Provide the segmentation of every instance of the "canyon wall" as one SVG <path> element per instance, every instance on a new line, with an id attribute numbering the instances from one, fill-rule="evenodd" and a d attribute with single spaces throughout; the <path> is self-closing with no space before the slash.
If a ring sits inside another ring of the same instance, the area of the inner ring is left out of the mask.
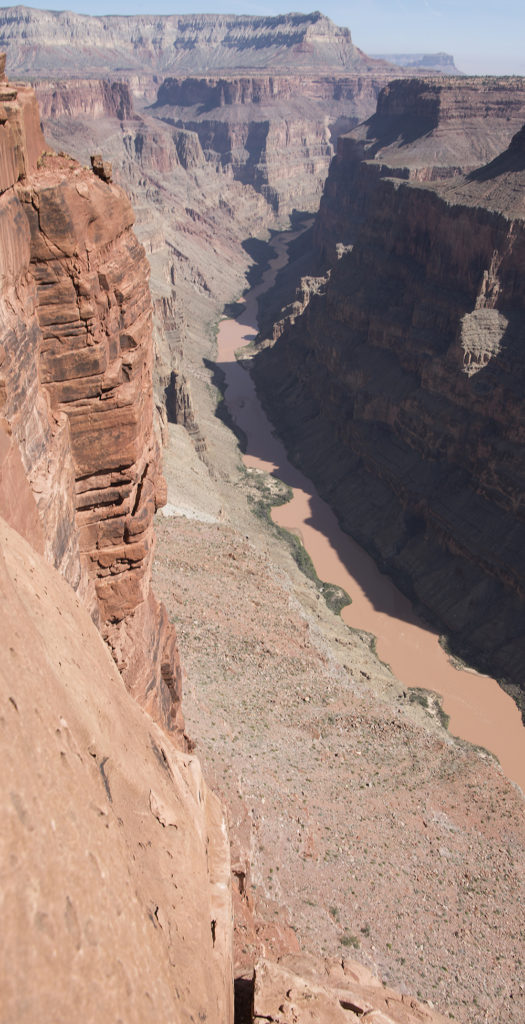
<path id="1" fill-rule="evenodd" d="M 154 73 L 207 73 L 211 70 L 271 68 L 275 71 L 308 68 L 341 71 L 366 71 L 388 67 L 385 61 L 370 59 L 353 44 L 349 30 L 337 26 L 318 11 L 310 14 L 293 13 L 270 17 L 200 14 L 172 15 L 145 15 L 92 17 L 65 11 L 41 11 L 19 6 L 5 8 L 0 13 L 0 48 L 10 50 L 13 70 L 18 74 L 33 75 L 38 68 L 45 67 L 48 74 L 55 76 L 57 66 L 73 76 L 82 76 L 82 68 L 89 73 L 103 76 L 118 71 L 124 79 L 129 72 L 140 75 L 147 69 Z"/>
<path id="2" fill-rule="evenodd" d="M 37 92 L 40 114 L 43 121 L 61 118 L 92 118 L 113 117 L 123 121 L 133 117 L 133 99 L 129 86 L 125 82 L 100 79 L 88 79 L 74 78 L 65 83 L 58 81 L 36 81 L 32 83 Z"/>
<path id="3" fill-rule="evenodd" d="M 33 91 L 6 83 L 2 58 L 0 89 L 0 599 L 4 645 L 0 672 L 3 769 L 2 803 L 3 951 L 0 968 L 3 1012 L 19 1022 L 89 1020 L 172 1021 L 202 1019 L 233 1022 L 232 927 L 229 845 L 221 804 L 206 787 L 198 761 L 186 753 L 180 701 L 181 669 L 174 630 L 150 588 L 154 511 L 165 493 L 153 431 L 151 304 L 145 255 L 131 229 L 134 214 L 123 192 L 67 158 L 46 153 Z"/>
<path id="4" fill-rule="evenodd" d="M 152 313 L 148 285 L 149 270 L 143 250 L 132 232 L 133 214 L 129 202 L 119 187 L 103 181 L 70 159 L 46 153 L 33 92 L 26 87 L 14 88 L 4 81 L 1 85 L 2 244 L 1 297 L 3 308 L 1 345 L 2 413 L 10 448 L 16 446 L 36 499 L 48 558 L 81 594 L 107 642 L 130 691 L 182 742 L 183 724 L 180 708 L 182 674 L 173 627 L 151 592 L 150 579 L 154 544 L 153 514 L 166 497 L 152 419 Z"/>
<path id="5" fill-rule="evenodd" d="M 150 110 L 159 119 L 196 133 L 206 159 L 216 166 L 217 170 L 251 186 L 264 197 L 277 216 L 287 217 L 295 210 L 312 210 L 316 208 L 334 150 L 334 140 L 341 131 L 346 131 L 368 116 L 375 107 L 378 94 L 387 79 L 385 74 L 327 75 L 259 75 L 255 76 L 168 77 L 159 88 L 157 101 Z"/>
<path id="6" fill-rule="evenodd" d="M 197 759 L 181 752 L 129 695 L 101 637 L 78 596 L 32 546 L 0 518 L 0 609 L 5 639 L 0 668 L 2 764 L 0 862 L 2 866 L 2 953 L 0 967 L 3 1018 L 22 1024 L 81 1021 L 108 1022 L 123 1019 L 133 1023 L 205 1020 L 233 1023 L 233 994 L 228 839 L 220 804 L 204 783 Z"/>
<path id="7" fill-rule="evenodd" d="M 394 177 L 404 180 L 427 181 L 447 179 L 473 170 L 489 162 L 506 148 L 525 120 L 525 83 L 523 78 L 465 78 L 460 79 L 400 80 L 389 83 L 379 94 L 376 112 L 363 123 L 338 139 L 338 151 L 325 186 L 315 227 L 315 251 L 320 260 L 331 262 L 336 258 L 336 247 L 351 243 L 360 224 L 372 215 L 374 190 L 382 177 Z"/>
<path id="8" fill-rule="evenodd" d="M 476 171 L 422 184 L 409 173 L 415 162 L 406 158 L 407 180 L 398 178 L 399 162 L 390 173 L 384 151 L 363 155 L 363 128 L 342 140 L 328 180 L 315 232 L 318 262 L 329 260 L 328 275 L 306 283 L 274 347 L 263 351 L 256 361 L 256 377 L 274 418 L 291 448 L 337 510 L 344 528 L 374 553 L 426 615 L 452 639 L 455 649 L 504 680 L 523 707 L 523 622 L 525 586 L 523 493 L 525 478 L 522 396 L 524 383 L 523 330 L 525 297 L 521 271 L 525 254 L 524 205 L 525 166 L 524 131 L 517 133 L 507 151 Z M 408 87 L 402 82 L 380 101 L 395 110 L 390 136 L 399 152 L 397 129 Z M 446 104 L 438 164 L 449 145 L 447 120 L 462 107 L 464 92 Z M 509 111 L 516 103 L 523 119 L 523 87 L 510 82 Z M 432 178 L 426 132 L 418 164 L 426 160 Z M 476 117 L 488 101 L 481 82 Z M 500 119 L 485 124 L 489 140 Z M 420 123 L 415 123 L 408 145 L 413 148 Z M 468 133 L 462 148 L 470 164 Z"/>

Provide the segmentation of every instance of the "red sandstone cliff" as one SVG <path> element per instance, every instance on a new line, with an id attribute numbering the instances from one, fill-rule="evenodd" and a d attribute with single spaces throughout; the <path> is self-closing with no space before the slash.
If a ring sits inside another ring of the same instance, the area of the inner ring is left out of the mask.
<path id="1" fill-rule="evenodd" d="M 81 593 L 106 639 L 128 687 L 165 727 L 182 738 L 181 671 L 174 632 L 150 588 L 154 512 L 165 492 L 153 430 L 151 302 L 148 289 L 149 271 L 144 252 L 131 231 L 133 216 L 129 202 L 117 186 L 104 182 L 69 159 L 46 154 L 33 92 L 3 83 L 0 92 L 2 189 L 0 227 L 2 237 L 1 300 L 4 307 L 1 362 L 4 428 L 17 447 L 37 501 L 48 557 Z"/>
<path id="2" fill-rule="evenodd" d="M 3 910 L 0 979 L 3 1013 L 17 1022 L 126 1019 L 130 1021 L 233 1020 L 232 921 L 228 838 L 221 806 L 207 788 L 196 759 L 181 751 L 180 666 L 174 632 L 150 588 L 154 508 L 164 492 L 152 430 L 151 315 L 146 258 L 131 230 L 132 212 L 124 194 L 68 159 L 45 155 L 34 92 L 6 83 L 2 63 L 0 87 L 0 581 L 3 786 L 0 795 L 3 823 L 0 853 Z M 126 691 L 114 661 L 133 693 L 171 735 L 159 728 Z"/>
<path id="3" fill-rule="evenodd" d="M 272 410 L 290 445 L 333 503 L 346 529 L 374 552 L 377 558 L 465 654 L 507 681 L 516 698 L 522 702 L 524 645 L 523 626 L 525 583 L 523 503 L 525 473 L 522 398 L 524 383 L 523 341 L 525 232 L 523 131 L 503 155 L 473 173 L 420 186 L 416 180 L 404 183 L 383 161 L 382 153 L 360 162 L 357 142 L 344 139 L 328 181 L 316 228 L 318 251 L 332 260 L 329 278 L 305 294 L 274 348 L 261 354 L 256 372 Z M 509 82 L 511 106 L 523 93 Z M 485 103 L 483 82 L 477 107 Z M 447 117 L 440 138 L 447 135 Z"/>

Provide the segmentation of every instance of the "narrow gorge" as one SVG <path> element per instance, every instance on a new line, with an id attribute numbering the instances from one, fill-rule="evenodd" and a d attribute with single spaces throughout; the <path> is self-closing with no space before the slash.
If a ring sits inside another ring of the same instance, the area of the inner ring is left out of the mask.
<path id="1" fill-rule="evenodd" d="M 243 414 L 255 414 L 254 382 L 295 463 L 287 485 L 311 474 L 347 532 L 363 543 L 459 652 L 498 675 L 519 699 L 522 634 L 520 423 L 525 89 L 522 80 L 459 77 L 451 59 L 437 62 L 446 75 L 372 59 L 324 15 L 94 17 L 13 7 L 0 10 L 0 49 L 6 49 L 9 81 L 0 67 L 0 597 L 2 606 L 1 731 L 5 765 L 0 850 L 3 933 L 0 984 L 9 1019 L 21 1024 L 113 1020 L 228 1024 L 380 1021 L 385 1024 L 521 1023 L 524 1014 L 522 905 L 525 839 L 523 794 L 488 751 L 447 732 L 437 696 L 425 692 L 425 656 L 409 683 L 379 656 L 371 629 L 332 612 L 342 595 L 323 583 L 324 553 L 314 572 L 286 510 L 290 489 L 278 479 L 286 457 L 268 433 L 274 456 L 265 463 L 262 432 L 255 439 L 256 459 L 243 463 Z M 225 389 L 229 372 L 244 380 L 236 400 Z M 248 342 L 242 363 L 234 362 L 237 343 Z"/>
<path id="2" fill-rule="evenodd" d="M 500 84 L 467 81 L 439 84 L 394 83 L 381 94 L 377 114 L 340 140 L 314 230 L 313 264 L 330 272 L 312 284 L 306 281 L 304 294 L 275 331 L 279 340 L 256 360 L 256 377 L 287 442 L 336 510 L 343 528 L 370 550 L 429 619 L 449 638 L 453 650 L 499 677 L 523 708 L 523 604 L 522 539 L 521 334 L 523 299 L 519 271 L 523 258 L 523 129 L 508 139 L 509 132 L 524 119 L 524 96 L 522 80 Z M 467 105 L 470 126 L 458 148 L 456 139 Z M 484 130 L 493 103 L 494 134 Z M 509 144 L 502 154 L 494 151 L 494 139 Z M 449 163 L 459 155 L 468 173 Z M 508 88 L 509 107 L 501 98 Z M 478 168 L 480 156 L 490 161 Z"/>

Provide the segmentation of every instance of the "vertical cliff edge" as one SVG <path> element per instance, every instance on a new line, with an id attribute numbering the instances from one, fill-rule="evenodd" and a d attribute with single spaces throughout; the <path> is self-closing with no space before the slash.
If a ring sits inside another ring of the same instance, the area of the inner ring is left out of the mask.
<path id="1" fill-rule="evenodd" d="M 1 862 L 3 919 L 0 983 L 4 1013 L 18 1021 L 150 1021 L 233 1020 L 232 931 L 229 842 L 221 805 L 205 784 L 198 761 L 186 751 L 180 707 L 181 670 L 174 632 L 150 588 L 154 509 L 164 497 L 158 450 L 152 433 L 151 314 L 146 257 L 131 230 L 133 215 L 123 192 L 67 158 L 46 154 L 33 91 L 6 83 L 2 63 L 0 86 L 0 380 L 0 594 L 2 647 L 0 724 L 3 761 Z"/>
<path id="2" fill-rule="evenodd" d="M 67 158 L 46 152 L 33 92 L 26 87 L 13 88 L 4 79 L 0 88 L 2 194 L 0 198 L 2 334 L 1 338 L 2 414 L 10 448 L 16 445 L 37 505 L 48 558 L 80 593 L 108 643 L 128 688 L 169 732 L 184 742 L 180 704 L 182 673 L 173 626 L 152 593 L 150 583 L 154 543 L 153 514 L 165 499 L 165 486 L 160 469 L 158 445 L 153 433 L 152 356 L 152 309 L 148 286 L 149 270 L 144 251 L 132 232 L 133 210 L 121 189 Z"/>

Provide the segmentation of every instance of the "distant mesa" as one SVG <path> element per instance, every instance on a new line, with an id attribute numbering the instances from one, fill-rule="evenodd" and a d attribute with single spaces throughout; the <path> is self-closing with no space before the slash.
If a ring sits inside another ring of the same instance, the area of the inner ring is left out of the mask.
<path id="1" fill-rule="evenodd" d="M 369 55 L 376 59 L 383 60 L 391 64 L 398 65 L 405 69 L 411 69 L 419 71 L 425 71 L 430 70 L 452 75 L 461 75 L 464 73 L 456 67 L 454 56 L 443 52 L 426 54 L 417 53 L 395 54 L 375 54 Z"/>
<path id="2" fill-rule="evenodd" d="M 57 67 L 73 76 L 118 74 L 123 79 L 131 73 L 143 73 L 146 68 L 150 74 L 206 73 L 236 69 L 271 69 L 275 73 L 298 70 L 365 73 L 385 66 L 363 54 L 353 43 L 349 29 L 337 26 L 320 12 L 311 14 L 291 13 L 273 17 L 200 14 L 157 16 L 150 15 L 94 17 L 72 13 L 35 10 L 25 7 L 7 7 L 0 10 L 0 49 L 8 51 L 10 72 L 17 75 L 46 74 L 55 77 Z"/>

